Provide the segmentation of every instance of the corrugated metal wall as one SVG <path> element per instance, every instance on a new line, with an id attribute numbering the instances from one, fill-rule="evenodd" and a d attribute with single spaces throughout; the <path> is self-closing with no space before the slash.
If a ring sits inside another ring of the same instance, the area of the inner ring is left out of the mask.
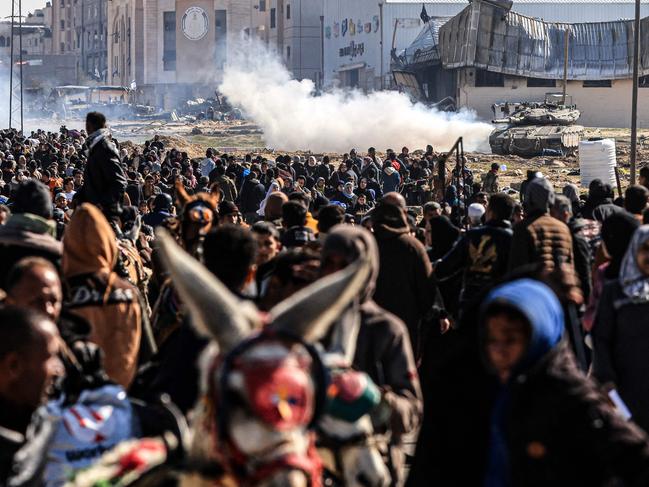
<path id="1" fill-rule="evenodd" d="M 553 22 L 595 22 L 616 20 L 633 17 L 634 5 L 632 0 L 625 0 L 621 2 L 609 2 L 605 0 L 575 0 L 571 2 L 560 0 L 553 2 L 540 2 L 536 0 L 514 0 L 512 10 L 521 14 Z M 419 18 L 422 7 L 421 1 L 410 1 L 385 3 L 383 7 L 383 56 L 384 76 L 389 72 L 390 59 L 395 19 L 405 19 L 397 29 L 394 46 L 399 52 L 409 46 L 419 33 L 423 25 Z M 338 50 L 352 42 L 364 42 L 365 54 L 359 59 L 353 60 L 367 63 L 367 67 L 373 67 L 378 77 L 380 70 L 380 54 L 379 39 L 372 33 L 352 38 L 335 37 L 325 38 L 325 83 L 330 82 L 334 71 L 341 65 L 352 62 L 339 57 Z M 371 21 L 374 16 L 379 14 L 378 0 L 324 0 L 325 27 L 333 28 L 334 23 L 340 23 L 344 19 L 357 19 L 363 21 Z M 428 16 L 454 16 L 461 12 L 469 3 L 463 0 L 449 0 L 436 3 L 425 3 Z M 642 11 L 644 16 L 649 16 L 649 0 L 643 0 Z"/>

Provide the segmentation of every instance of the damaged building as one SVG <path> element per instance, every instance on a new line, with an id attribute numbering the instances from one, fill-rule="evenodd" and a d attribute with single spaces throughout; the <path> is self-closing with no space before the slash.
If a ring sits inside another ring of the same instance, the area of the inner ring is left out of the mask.
<path id="1" fill-rule="evenodd" d="M 134 88 L 136 102 L 170 108 L 190 98 L 214 96 L 214 89 L 222 78 L 224 64 L 234 44 L 230 41 L 250 26 L 251 5 L 249 0 L 110 0 L 108 8 L 108 83 Z"/>
<path id="2" fill-rule="evenodd" d="M 471 108 L 483 119 L 493 119 L 493 105 L 508 102 L 542 102 L 547 93 L 562 92 L 565 72 L 567 80 L 566 90 L 569 98 L 581 111 L 580 124 L 587 126 L 627 127 L 630 119 L 632 78 L 633 23 L 630 19 L 583 23 L 549 22 L 526 16 L 511 10 L 511 2 L 474 0 L 462 12 L 450 19 L 431 19 L 415 42 L 396 59 L 393 72 L 400 87 L 418 99 L 433 102 L 448 96 L 454 99 L 457 106 Z M 644 89 L 649 87 L 649 18 L 643 18 L 641 28 L 639 126 L 649 128 L 649 96 L 644 95 Z"/>

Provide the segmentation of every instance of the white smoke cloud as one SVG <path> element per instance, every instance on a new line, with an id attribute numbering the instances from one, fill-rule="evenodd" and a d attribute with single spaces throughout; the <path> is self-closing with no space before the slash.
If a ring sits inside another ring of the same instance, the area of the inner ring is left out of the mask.
<path id="1" fill-rule="evenodd" d="M 232 104 L 240 108 L 263 129 L 266 145 L 279 149 L 345 152 L 354 147 L 364 150 L 368 147 L 400 149 L 404 145 L 414 149 L 430 144 L 441 150 L 448 150 L 459 136 L 463 136 L 466 150 L 475 150 L 488 147 L 488 136 L 492 129 L 490 124 L 477 121 L 474 113 L 467 111 L 456 113 L 441 112 L 427 107 L 419 103 L 413 104 L 407 96 L 396 92 L 378 91 L 366 95 L 357 91 L 349 92 L 338 89 L 318 96 L 313 96 L 314 84 L 311 80 L 295 81 L 278 58 L 257 42 L 247 41 L 236 51 L 240 54 L 234 57 L 226 68 L 220 90 Z"/>

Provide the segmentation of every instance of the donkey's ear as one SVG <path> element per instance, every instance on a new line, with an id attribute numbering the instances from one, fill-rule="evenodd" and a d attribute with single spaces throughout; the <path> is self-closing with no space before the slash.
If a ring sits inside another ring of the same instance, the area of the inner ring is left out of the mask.
<path id="1" fill-rule="evenodd" d="M 190 196 L 186 191 L 184 186 L 180 178 L 177 178 L 175 182 L 176 198 L 180 207 L 184 207 L 192 198 Z"/>
<path id="2" fill-rule="evenodd" d="M 341 316 L 343 312 L 360 294 L 367 282 L 370 274 L 370 261 L 366 258 L 358 260 L 344 269 L 319 280 L 278 304 L 270 312 L 270 328 L 279 331 L 284 331 L 299 336 L 308 342 L 316 342 L 325 336 L 330 326 Z"/>
<path id="3" fill-rule="evenodd" d="M 253 330 L 261 325 L 260 317 L 254 305 L 241 300 L 233 294 L 208 270 L 179 246 L 165 229 L 159 228 L 156 233 L 161 259 L 165 268 L 169 271 L 173 284 L 183 303 L 188 308 L 192 322 L 198 331 L 211 336 L 218 344 L 221 350 L 227 352 L 247 337 Z"/>

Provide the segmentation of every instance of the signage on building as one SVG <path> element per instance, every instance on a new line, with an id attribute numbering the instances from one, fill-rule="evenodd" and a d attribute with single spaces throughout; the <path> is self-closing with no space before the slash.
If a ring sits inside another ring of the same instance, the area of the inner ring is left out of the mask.
<path id="1" fill-rule="evenodd" d="M 353 40 L 348 46 L 339 49 L 339 57 L 349 57 L 353 59 L 358 56 L 363 56 L 365 49 L 364 43 L 355 43 Z"/>
<path id="2" fill-rule="evenodd" d="M 187 9 L 184 14 L 181 21 L 181 25 L 183 33 L 187 39 L 194 41 L 202 39 L 207 33 L 209 29 L 209 19 L 207 14 L 203 8 L 194 6 Z"/>
<path id="3" fill-rule="evenodd" d="M 344 19 L 340 22 L 335 22 L 331 25 L 325 27 L 325 36 L 327 39 L 350 36 L 351 37 L 363 34 L 375 33 L 379 31 L 380 25 L 379 15 L 373 16 L 371 21 L 364 22 L 360 19 L 356 20 L 352 19 Z"/>

